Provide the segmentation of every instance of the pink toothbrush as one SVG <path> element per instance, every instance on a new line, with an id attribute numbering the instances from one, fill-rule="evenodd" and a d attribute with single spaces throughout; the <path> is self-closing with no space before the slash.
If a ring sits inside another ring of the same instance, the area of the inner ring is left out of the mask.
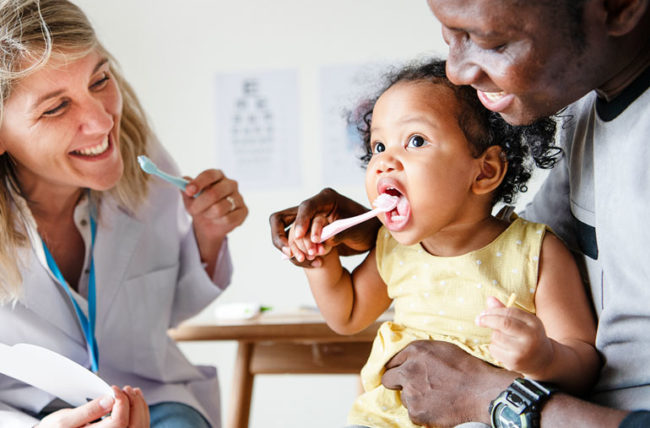
<path id="1" fill-rule="evenodd" d="M 322 242 L 343 231 L 349 228 L 367 220 L 383 212 L 387 212 L 393 210 L 397 205 L 400 197 L 394 196 L 387 193 L 382 193 L 372 203 L 375 209 L 353 217 L 337 220 L 325 226 L 322 230 L 320 240 Z"/>

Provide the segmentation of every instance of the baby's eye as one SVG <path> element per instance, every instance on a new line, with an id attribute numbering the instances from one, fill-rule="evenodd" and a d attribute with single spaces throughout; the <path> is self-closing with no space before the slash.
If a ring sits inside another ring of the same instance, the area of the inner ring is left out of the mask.
<path id="1" fill-rule="evenodd" d="M 426 143 L 425 139 L 421 136 L 417 135 L 411 136 L 408 142 L 407 147 L 421 147 L 425 145 Z"/>
<path id="2" fill-rule="evenodd" d="M 373 145 L 372 153 L 380 153 L 385 151 L 385 147 L 383 143 L 379 142 L 378 142 Z"/>

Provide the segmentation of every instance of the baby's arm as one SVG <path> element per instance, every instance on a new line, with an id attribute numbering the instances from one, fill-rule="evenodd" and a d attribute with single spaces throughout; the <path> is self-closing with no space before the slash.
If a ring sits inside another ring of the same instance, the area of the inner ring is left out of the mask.
<path id="1" fill-rule="evenodd" d="M 381 278 L 377 269 L 374 248 L 368 255 L 362 263 L 350 274 L 341 264 L 336 248 L 334 248 L 322 258 L 323 262 L 320 267 L 304 269 L 310 285 L 311 290 L 323 316 L 330 327 L 339 334 L 353 334 L 366 328 L 373 322 L 390 306 L 391 300 L 388 296 L 386 286 Z"/>
<path id="2" fill-rule="evenodd" d="M 488 303 L 490 308 L 479 316 L 479 325 L 494 329 L 490 350 L 494 357 L 510 369 L 521 373 L 533 379 L 555 383 L 568 392 L 581 393 L 593 385 L 601 365 L 600 358 L 594 346 L 595 336 L 595 320 L 577 267 L 571 254 L 558 238 L 551 234 L 547 234 L 542 245 L 538 283 L 535 299 L 537 317 L 517 308 L 506 308 L 495 299 Z"/>
<path id="3" fill-rule="evenodd" d="M 378 272 L 374 248 L 368 255 L 362 263 L 356 267 L 352 274 L 342 267 L 337 249 L 325 243 L 314 245 L 309 234 L 305 238 L 295 239 L 292 228 L 289 233 L 289 244 L 291 255 L 301 262 L 306 259 L 312 260 L 315 256 L 321 256 L 321 264 L 304 269 L 313 295 L 326 322 L 333 330 L 340 334 L 353 334 L 364 329 L 377 319 L 390 305 L 391 301 L 387 293 L 387 288 Z"/>

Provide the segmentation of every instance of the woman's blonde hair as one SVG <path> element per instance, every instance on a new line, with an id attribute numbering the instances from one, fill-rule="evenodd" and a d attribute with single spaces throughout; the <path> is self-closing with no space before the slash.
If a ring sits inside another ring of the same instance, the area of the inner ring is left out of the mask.
<path id="1" fill-rule="evenodd" d="M 18 81 L 46 65 L 51 58 L 78 59 L 95 50 L 108 57 L 111 72 L 117 83 L 123 98 L 123 108 L 120 126 L 120 149 L 124 164 L 124 173 L 117 185 L 109 191 L 121 204 L 132 211 L 147 197 L 147 177 L 138 166 L 136 156 L 147 153 L 147 142 L 151 134 L 144 112 L 133 90 L 122 76 L 115 61 L 99 42 L 87 17 L 76 5 L 66 0 L 0 0 L 0 126 L 2 126 L 5 101 L 11 96 L 12 89 Z M 15 300 L 20 296 L 22 280 L 17 257 L 17 249 L 29 245 L 24 219 L 25 215 L 12 200 L 12 192 L 21 195 L 11 155 L 6 152 L 0 156 L 0 303 Z M 101 192 L 93 192 L 91 197 L 97 200 L 101 199 Z"/>

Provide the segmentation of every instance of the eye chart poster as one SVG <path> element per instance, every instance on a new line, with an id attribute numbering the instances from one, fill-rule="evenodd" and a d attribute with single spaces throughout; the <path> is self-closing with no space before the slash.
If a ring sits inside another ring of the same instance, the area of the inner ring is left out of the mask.
<path id="1" fill-rule="evenodd" d="M 297 70 L 278 70 L 243 73 L 221 73 L 217 75 L 216 89 L 217 157 L 218 164 L 228 169 L 228 175 L 238 180 L 240 187 L 255 190 L 275 189 L 283 187 L 295 186 L 300 181 L 300 149 L 299 138 L 300 126 L 298 80 Z"/>
<path id="2" fill-rule="evenodd" d="M 325 66 L 320 69 L 320 85 L 322 136 L 323 185 L 328 186 L 353 185 L 363 186 L 365 173 L 360 158 L 364 153 L 362 140 L 355 123 L 349 122 L 348 117 L 355 117 L 360 113 L 359 104 L 375 94 L 381 83 L 381 77 L 387 69 L 385 64 L 374 63 L 354 64 Z"/>

